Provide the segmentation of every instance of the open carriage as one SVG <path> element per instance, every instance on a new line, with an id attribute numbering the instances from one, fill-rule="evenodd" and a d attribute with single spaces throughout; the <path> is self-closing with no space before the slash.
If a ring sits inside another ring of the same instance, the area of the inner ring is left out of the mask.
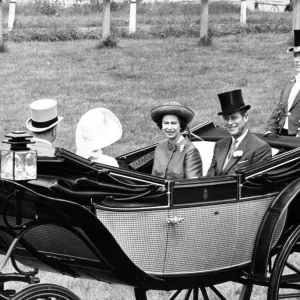
<path id="1" fill-rule="evenodd" d="M 172 181 L 151 176 L 154 145 L 117 157 L 121 169 L 91 162 L 63 149 L 57 149 L 56 158 L 39 158 L 38 163 L 38 179 L 19 182 L 0 178 L 0 251 L 4 255 L 1 271 L 9 257 L 17 272 L 13 274 L 0 274 L 1 283 L 15 280 L 31 283 L 37 282 L 37 269 L 61 273 L 74 277 L 79 277 L 132 286 L 137 300 L 146 300 L 146 290 L 176 290 L 171 299 L 175 300 L 181 290 L 187 290 L 185 298 L 197 300 L 200 291 L 205 299 L 209 299 L 208 288 L 220 299 L 226 299 L 216 288 L 216 284 L 233 281 L 244 284 L 240 299 L 250 299 L 253 285 L 268 286 L 268 299 L 300 298 L 300 263 L 296 253 L 300 251 L 298 240 L 300 236 L 300 143 L 298 139 L 285 137 L 269 137 L 265 139 L 275 149 L 272 160 L 242 170 L 231 176 L 202 177 L 197 179 Z M 73 299 L 79 299 L 71 292 L 55 285 L 37 284 L 29 287 L 16 294 L 10 294 L 1 286 L 0 299 Z M 214 142 L 227 135 L 226 131 L 208 122 L 192 128 L 192 139 L 200 152 L 206 169 L 210 162 Z M 24 272 L 16 262 L 32 267 L 32 271 Z"/>

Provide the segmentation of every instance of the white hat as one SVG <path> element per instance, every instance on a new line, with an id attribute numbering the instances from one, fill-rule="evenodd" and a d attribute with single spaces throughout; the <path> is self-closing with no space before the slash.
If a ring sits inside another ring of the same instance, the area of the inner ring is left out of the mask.
<path id="1" fill-rule="evenodd" d="M 41 132 L 51 128 L 57 125 L 63 118 L 64 117 L 58 116 L 57 109 L 57 101 L 52 99 L 42 99 L 40 100 L 34 101 L 34 102 L 30 104 L 31 116 L 26 122 L 26 126 L 30 131 L 35 132 Z"/>
<path id="2" fill-rule="evenodd" d="M 85 158 L 88 158 L 92 156 L 92 151 L 102 149 L 112 144 L 121 138 L 122 134 L 122 127 L 120 122 L 118 118 L 110 110 L 103 108 L 95 108 L 87 112 L 82 116 L 77 125 L 76 132 L 76 142 L 77 154 Z"/>

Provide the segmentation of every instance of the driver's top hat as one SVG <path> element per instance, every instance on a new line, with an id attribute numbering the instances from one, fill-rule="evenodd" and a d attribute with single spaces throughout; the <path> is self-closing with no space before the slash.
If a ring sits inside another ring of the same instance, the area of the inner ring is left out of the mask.
<path id="1" fill-rule="evenodd" d="M 300 30 L 294 30 L 294 47 L 292 47 L 288 48 L 287 52 L 300 52 Z"/>
<path id="2" fill-rule="evenodd" d="M 219 94 L 218 95 L 220 101 L 222 112 L 219 112 L 218 115 L 227 116 L 241 110 L 247 110 L 251 108 L 251 106 L 249 105 L 245 105 L 245 104 L 243 100 L 242 93 L 241 89 L 236 89 L 238 90 L 235 90 Z"/>

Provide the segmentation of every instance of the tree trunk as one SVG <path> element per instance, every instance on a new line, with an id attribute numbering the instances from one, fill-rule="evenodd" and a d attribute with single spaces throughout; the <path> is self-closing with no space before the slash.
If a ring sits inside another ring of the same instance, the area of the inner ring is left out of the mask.
<path id="1" fill-rule="evenodd" d="M 110 36 L 110 0 L 103 0 L 103 12 L 102 29 L 102 42 Z"/>

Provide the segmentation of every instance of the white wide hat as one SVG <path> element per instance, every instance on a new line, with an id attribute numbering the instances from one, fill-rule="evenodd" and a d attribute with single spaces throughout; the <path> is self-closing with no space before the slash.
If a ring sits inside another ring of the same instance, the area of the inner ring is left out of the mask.
<path id="1" fill-rule="evenodd" d="M 114 143 L 120 139 L 122 135 L 122 127 L 120 122 L 118 118 L 110 110 L 103 108 L 95 108 L 87 112 L 82 116 L 77 125 L 76 132 L 76 142 L 77 154 L 87 159 L 92 156 L 92 151 L 100 150 Z"/>
<path id="2" fill-rule="evenodd" d="M 34 102 L 30 104 L 31 116 L 26 122 L 26 126 L 30 131 L 35 132 L 41 132 L 51 128 L 57 125 L 63 118 L 64 117 L 58 116 L 57 109 L 57 101 L 52 99 L 42 99 L 40 100 L 34 101 Z"/>

